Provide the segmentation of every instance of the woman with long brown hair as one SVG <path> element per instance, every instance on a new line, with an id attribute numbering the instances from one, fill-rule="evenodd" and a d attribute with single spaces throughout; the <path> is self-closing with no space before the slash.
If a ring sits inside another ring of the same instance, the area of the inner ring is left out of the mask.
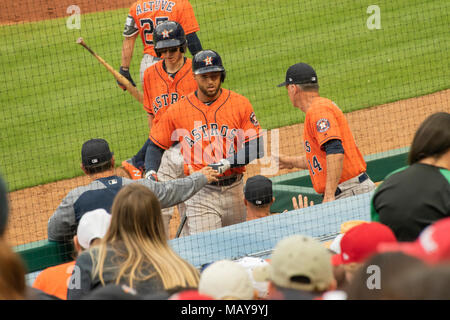
<path id="1" fill-rule="evenodd" d="M 0 236 L 0 300 L 21 300 L 26 298 L 26 293 L 25 268 L 23 262 L 20 258 L 11 248 L 4 238 Z"/>
<path id="2" fill-rule="evenodd" d="M 79 299 L 94 289 L 109 284 L 126 285 L 134 289 L 140 294 L 157 294 L 173 288 L 197 287 L 199 279 L 199 273 L 197 269 L 176 254 L 168 244 L 161 213 L 159 201 L 149 189 L 139 184 L 130 184 L 121 189 L 114 200 L 111 213 L 111 224 L 104 238 L 99 246 L 81 254 L 77 260 L 68 290 L 68 299 Z"/>

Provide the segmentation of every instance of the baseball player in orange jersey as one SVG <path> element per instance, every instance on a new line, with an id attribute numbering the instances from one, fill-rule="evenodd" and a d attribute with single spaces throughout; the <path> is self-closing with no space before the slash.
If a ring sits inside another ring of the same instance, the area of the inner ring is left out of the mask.
<path id="1" fill-rule="evenodd" d="M 216 183 L 209 184 L 203 188 L 198 196 L 186 202 L 186 211 L 187 223 L 183 229 L 182 235 L 198 233 L 245 221 L 246 217 L 246 210 L 243 200 L 243 183 L 242 179 L 246 164 L 264 155 L 262 133 L 251 104 L 245 97 L 226 89 L 220 87 L 225 78 L 225 70 L 220 56 L 212 50 L 205 50 L 196 54 L 193 59 L 193 69 L 194 77 L 198 85 L 198 89 L 169 108 L 152 128 L 150 135 L 149 155 L 146 160 L 147 177 L 151 177 L 158 169 L 161 156 L 176 140 L 181 144 L 185 167 L 185 174 L 189 174 L 188 166 L 194 172 L 206 166 L 211 166 L 221 174 L 222 178 Z"/>
<path id="2" fill-rule="evenodd" d="M 123 33 L 124 39 L 122 49 L 121 67 L 118 71 L 134 85 L 135 84 L 129 72 L 129 68 L 133 54 L 136 38 L 140 35 L 144 48 L 144 55 L 141 62 L 140 71 L 140 79 L 142 83 L 145 70 L 150 66 L 160 60 L 157 56 L 154 49 L 153 35 L 155 27 L 162 22 L 170 20 L 178 22 L 183 28 L 187 36 L 188 47 L 192 55 L 203 49 L 196 33 L 200 30 L 199 26 L 192 7 L 188 0 L 156 0 L 150 1 L 140 0 L 131 5 Z M 119 82 L 120 88 L 125 89 Z"/>
<path id="3" fill-rule="evenodd" d="M 186 39 L 184 31 L 179 23 L 171 21 L 165 21 L 156 27 L 154 33 L 155 50 L 158 57 L 162 57 L 162 60 L 146 69 L 144 76 L 144 102 L 143 106 L 148 115 L 149 129 L 158 122 L 164 112 L 172 105 L 189 93 L 194 92 L 197 88 L 197 84 L 193 77 L 192 70 L 192 60 L 185 57 L 184 54 L 186 50 Z M 183 167 L 183 159 L 181 154 L 180 145 L 176 144 L 169 149 L 163 156 L 157 175 L 159 181 L 166 181 L 179 178 L 184 176 Z M 139 152 L 131 159 L 127 160 L 122 163 L 123 168 L 135 179 L 143 178 L 140 168 L 144 167 L 145 156 L 149 142 L 148 138 L 146 142 Z M 170 220 L 173 214 L 173 208 L 162 209 L 166 230 L 168 233 Z M 179 214 L 184 214 L 184 203 L 178 205 Z"/>
<path id="4" fill-rule="evenodd" d="M 296 157 L 280 156 L 278 160 L 281 169 L 288 168 L 294 168 L 309 169 L 313 186 L 316 192 L 324 196 L 323 202 L 329 201 L 375 190 L 375 185 L 370 179 L 366 172 L 366 164 L 356 144 L 344 114 L 335 103 L 328 99 L 319 96 L 318 91 L 319 87 L 316 73 L 312 67 L 304 63 L 298 63 L 288 69 L 286 75 L 286 81 L 279 85 L 287 88 L 290 99 L 294 107 L 298 108 L 306 113 L 303 136 L 305 155 Z"/>

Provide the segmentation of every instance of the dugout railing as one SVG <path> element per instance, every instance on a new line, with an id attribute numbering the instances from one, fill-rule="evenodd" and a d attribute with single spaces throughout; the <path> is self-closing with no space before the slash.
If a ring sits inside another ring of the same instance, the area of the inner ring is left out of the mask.
<path id="1" fill-rule="evenodd" d="M 235 259 L 245 256 L 267 256 L 277 241 L 286 236 L 297 233 L 309 235 L 323 241 L 328 241 L 339 233 L 340 224 L 349 220 L 370 220 L 370 201 L 371 193 L 307 208 L 300 211 L 293 209 L 291 198 L 300 194 L 305 195 L 316 204 L 321 203 L 322 197 L 316 193 L 312 187 L 308 172 L 304 170 L 272 178 L 275 201 L 271 208 L 271 213 L 280 213 L 287 209 L 290 214 L 274 214 L 268 217 L 250 221 L 200 234 L 178 239 L 171 240 L 171 245 L 179 255 L 198 267 L 204 264 L 221 259 Z M 66 244 L 45 240 L 14 246 L 15 251 L 20 254 L 25 263 L 28 272 L 32 273 L 71 260 L 73 248 L 71 244 Z M 367 172 L 374 182 L 381 182 L 387 174 L 407 164 L 408 147 L 371 155 L 365 157 L 367 164 Z"/>

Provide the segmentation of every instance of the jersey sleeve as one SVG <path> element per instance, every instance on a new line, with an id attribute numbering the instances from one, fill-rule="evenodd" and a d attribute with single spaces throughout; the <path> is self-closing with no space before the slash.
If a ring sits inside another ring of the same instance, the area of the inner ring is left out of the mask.
<path id="1" fill-rule="evenodd" d="M 176 140 L 176 128 L 174 124 L 173 118 L 174 112 L 171 113 L 172 109 L 167 110 L 160 119 L 151 129 L 149 138 L 159 147 L 166 150 L 169 149 Z"/>
<path id="2" fill-rule="evenodd" d="M 184 30 L 186 35 L 189 34 L 196 32 L 200 30 L 199 25 L 196 19 L 194 11 L 192 6 L 188 0 L 184 1 L 183 0 L 182 10 L 179 10 L 179 17 L 178 22 L 180 23 Z"/>
<path id="3" fill-rule="evenodd" d="M 311 116 L 310 120 L 311 132 L 314 136 L 320 146 L 331 140 L 336 139 L 342 141 L 342 137 L 338 123 L 338 122 L 333 112 L 329 110 L 326 106 L 317 106 Z"/>
<path id="4" fill-rule="evenodd" d="M 256 117 L 256 115 L 250 102 L 247 99 L 243 98 L 242 99 L 239 106 L 243 111 L 241 123 L 241 127 L 244 132 L 244 136 L 242 140 L 244 143 L 259 137 L 261 134 L 261 128 L 259 122 Z"/>
<path id="5" fill-rule="evenodd" d="M 148 67 L 144 73 L 143 82 L 143 107 L 146 112 L 154 116 L 153 111 L 152 104 L 152 100 L 150 86 L 150 79 L 149 70 Z"/>
<path id="6" fill-rule="evenodd" d="M 134 17 L 135 8 L 136 4 L 134 4 L 130 9 L 127 17 L 125 23 L 123 34 L 124 37 L 131 37 L 135 35 L 139 32 L 139 30 Z"/>

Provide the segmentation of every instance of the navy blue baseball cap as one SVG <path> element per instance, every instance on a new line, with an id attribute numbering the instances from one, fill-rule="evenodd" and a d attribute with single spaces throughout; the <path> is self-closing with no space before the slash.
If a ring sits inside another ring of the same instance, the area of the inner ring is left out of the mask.
<path id="1" fill-rule="evenodd" d="M 246 200 L 252 203 L 257 206 L 258 206 L 270 203 L 272 201 L 273 197 L 272 181 L 268 178 L 261 175 L 255 175 L 255 176 L 248 178 L 244 187 L 244 195 Z"/>
<path id="2" fill-rule="evenodd" d="M 291 84 L 297 84 L 318 83 L 317 75 L 314 69 L 309 65 L 305 63 L 297 63 L 288 68 L 286 73 L 286 77 L 285 81 L 277 86 L 279 87 L 285 86 Z"/>
<path id="3" fill-rule="evenodd" d="M 106 140 L 102 139 L 92 139 L 87 141 L 83 144 L 81 153 L 82 159 L 82 163 L 84 167 L 95 167 L 100 166 L 104 164 L 108 161 L 112 159 L 113 154 L 110 150 L 109 146 Z"/>

